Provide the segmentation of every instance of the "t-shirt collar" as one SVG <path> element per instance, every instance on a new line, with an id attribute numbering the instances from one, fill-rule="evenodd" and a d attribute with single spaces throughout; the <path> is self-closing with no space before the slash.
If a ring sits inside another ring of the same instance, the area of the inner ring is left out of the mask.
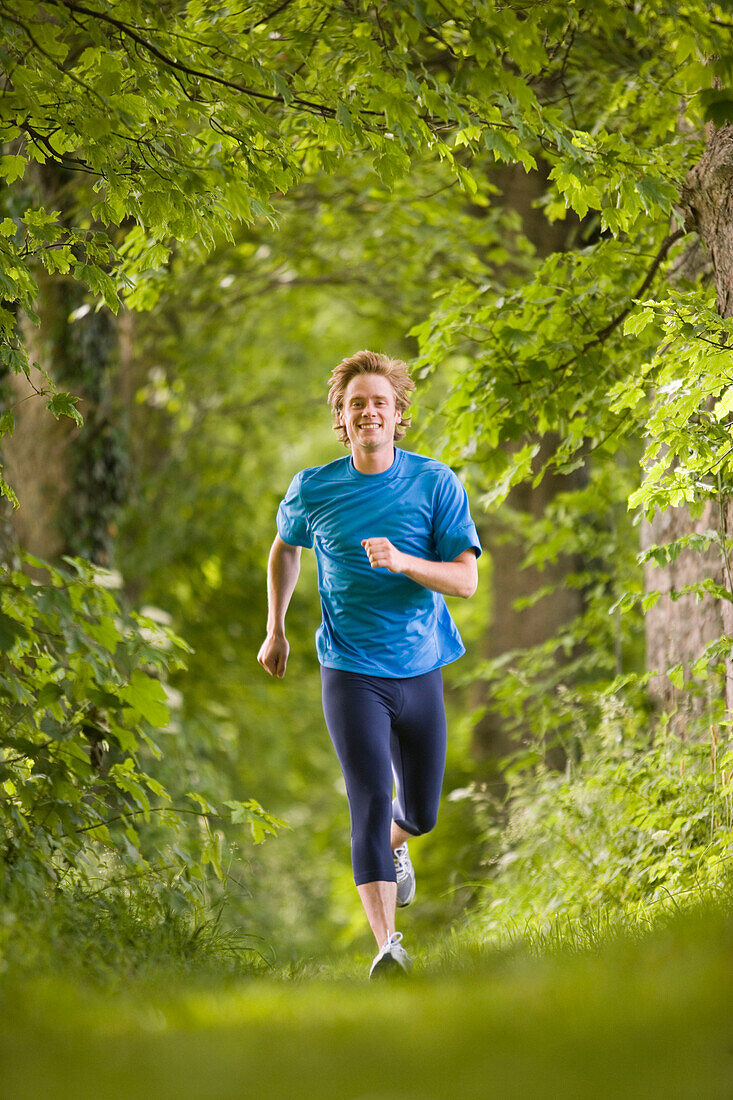
<path id="1" fill-rule="evenodd" d="M 375 474 L 369 474 L 358 471 L 354 465 L 353 459 L 353 455 L 349 455 L 348 460 L 348 470 L 350 475 L 355 479 L 364 480 L 372 482 L 383 482 L 395 476 L 400 465 L 403 453 L 401 449 L 395 446 L 393 461 L 389 467 L 385 470 Z"/>

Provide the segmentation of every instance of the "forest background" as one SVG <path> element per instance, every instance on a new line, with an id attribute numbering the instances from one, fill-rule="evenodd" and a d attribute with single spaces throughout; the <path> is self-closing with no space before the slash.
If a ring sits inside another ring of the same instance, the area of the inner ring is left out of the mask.
<path id="1" fill-rule="evenodd" d="M 307 559 L 288 619 L 292 655 L 286 680 L 272 683 L 255 662 L 265 625 L 265 571 L 277 504 L 295 470 L 340 457 L 325 400 L 327 374 L 343 356 L 368 346 L 409 360 L 418 387 L 408 447 L 443 458 L 465 479 L 486 549 L 476 598 L 450 604 L 469 654 L 446 672 L 451 738 L 441 826 L 416 846 L 422 898 L 409 933 L 427 944 L 450 929 L 475 945 L 598 944 L 611 930 L 651 928 L 671 911 L 727 896 L 732 833 L 731 386 L 733 98 L 729 16 L 716 4 L 422 2 L 221 4 L 3 1 L 0 193 L 3 509 L 0 650 L 3 966 L 114 975 L 161 962 L 299 971 L 305 960 L 370 949 L 349 871 L 347 810 L 337 764 L 323 725 L 312 635 L 319 620 L 315 566 Z"/>

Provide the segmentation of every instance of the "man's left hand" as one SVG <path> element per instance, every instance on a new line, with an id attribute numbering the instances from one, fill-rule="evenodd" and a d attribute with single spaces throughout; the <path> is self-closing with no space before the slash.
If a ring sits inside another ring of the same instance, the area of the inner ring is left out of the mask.
<path id="1" fill-rule="evenodd" d="M 407 556 L 397 549 L 386 537 L 363 539 L 361 543 L 365 550 L 372 568 L 383 567 L 394 573 L 403 571 Z"/>

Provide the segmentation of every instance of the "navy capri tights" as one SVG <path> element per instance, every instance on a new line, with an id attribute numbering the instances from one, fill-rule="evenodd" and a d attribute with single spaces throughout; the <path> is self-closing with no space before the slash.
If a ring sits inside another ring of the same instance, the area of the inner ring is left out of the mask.
<path id="1" fill-rule="evenodd" d="M 395 679 L 321 667 L 324 717 L 344 775 L 350 810 L 352 865 L 356 884 L 396 880 L 390 842 L 391 820 L 412 836 L 427 832 L 435 826 L 445 766 L 447 740 L 441 668 L 419 676 Z"/>

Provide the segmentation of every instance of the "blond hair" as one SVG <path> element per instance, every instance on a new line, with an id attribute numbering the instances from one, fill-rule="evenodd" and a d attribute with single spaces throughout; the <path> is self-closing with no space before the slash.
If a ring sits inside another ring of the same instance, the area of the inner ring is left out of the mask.
<path id="1" fill-rule="evenodd" d="M 396 408 L 402 413 L 402 417 L 395 427 L 395 440 L 403 439 L 411 422 L 410 414 L 406 414 L 410 404 L 408 393 L 416 388 L 410 376 L 406 363 L 379 353 L 366 350 L 361 350 L 343 361 L 333 369 L 329 381 L 328 399 L 331 407 L 335 431 L 339 440 L 347 447 L 351 447 L 345 428 L 339 421 L 343 408 L 345 391 L 352 379 L 361 374 L 373 374 L 380 375 L 388 379 L 394 391 Z"/>

